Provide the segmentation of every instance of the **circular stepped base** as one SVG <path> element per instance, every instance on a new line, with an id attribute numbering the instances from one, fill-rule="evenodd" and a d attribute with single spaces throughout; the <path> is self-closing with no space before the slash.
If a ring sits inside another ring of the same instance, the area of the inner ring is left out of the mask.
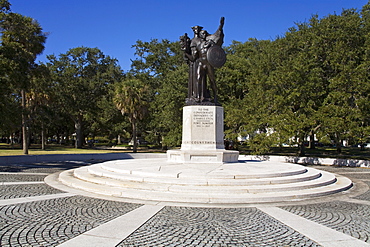
<path id="1" fill-rule="evenodd" d="M 335 176 L 334 174 L 295 164 L 263 161 L 240 161 L 236 163 L 212 164 L 203 163 L 189 164 L 172 163 L 163 158 L 154 158 L 150 159 L 139 159 L 110 161 L 63 172 L 59 176 L 59 180 L 66 185 L 86 191 L 104 195 L 156 202 L 169 202 L 211 204 L 244 204 L 298 200 L 302 200 L 336 193 L 350 188 L 353 184 L 348 178 Z"/>

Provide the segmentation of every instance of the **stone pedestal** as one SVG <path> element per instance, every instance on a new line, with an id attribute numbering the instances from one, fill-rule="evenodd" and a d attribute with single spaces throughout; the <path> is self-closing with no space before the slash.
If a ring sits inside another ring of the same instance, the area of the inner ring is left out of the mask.
<path id="1" fill-rule="evenodd" d="M 167 152 L 168 160 L 170 161 L 186 163 L 213 163 L 234 162 L 238 162 L 239 151 L 224 150 L 224 116 L 223 107 L 217 106 L 195 105 L 193 106 L 185 106 L 183 109 L 183 121 L 182 144 L 180 150 L 170 150 Z"/>

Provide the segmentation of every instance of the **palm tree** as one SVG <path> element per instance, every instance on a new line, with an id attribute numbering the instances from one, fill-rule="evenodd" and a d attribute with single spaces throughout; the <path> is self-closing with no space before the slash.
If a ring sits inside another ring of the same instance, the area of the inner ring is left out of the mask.
<path id="1" fill-rule="evenodd" d="M 15 13 L 8 13 L 3 18 L 1 25 L 2 34 L 1 45 L 3 49 L 3 55 L 12 65 L 12 67 L 7 69 L 7 75 L 12 83 L 15 90 L 19 90 L 22 100 L 21 104 L 22 108 L 22 122 L 23 150 L 24 154 L 28 154 L 26 108 L 26 92 L 29 88 L 30 82 L 35 65 L 35 60 L 37 55 L 41 54 L 44 49 L 44 44 L 46 40 L 46 36 L 38 22 L 31 18 Z"/>
<path id="2" fill-rule="evenodd" d="M 137 127 L 138 121 L 142 120 L 148 113 L 149 103 L 147 100 L 148 93 L 150 88 L 141 81 L 142 80 L 136 79 L 128 79 L 116 84 L 115 91 L 114 102 L 116 106 L 121 112 L 123 116 L 127 115 L 132 126 L 132 138 L 134 146 L 133 147 L 133 152 L 137 152 Z"/>

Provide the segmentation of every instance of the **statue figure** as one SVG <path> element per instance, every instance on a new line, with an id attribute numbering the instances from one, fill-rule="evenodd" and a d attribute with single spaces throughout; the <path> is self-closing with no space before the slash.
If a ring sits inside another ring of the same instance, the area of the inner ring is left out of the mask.
<path id="1" fill-rule="evenodd" d="M 219 68 L 223 66 L 226 61 L 226 56 L 224 51 L 221 47 L 223 43 L 224 33 L 223 34 L 224 18 L 222 16 L 219 27 L 215 33 L 211 35 L 200 26 L 191 27 L 194 33 L 194 37 L 190 40 L 190 39 L 185 32 L 185 35 L 180 37 L 180 42 L 181 48 L 184 52 L 184 58 L 187 62 L 189 66 L 188 97 L 186 99 L 186 105 L 219 105 L 217 99 L 217 87 L 214 72 L 214 68 Z M 209 81 L 213 94 L 213 101 L 210 92 L 207 86 L 207 81 Z"/>

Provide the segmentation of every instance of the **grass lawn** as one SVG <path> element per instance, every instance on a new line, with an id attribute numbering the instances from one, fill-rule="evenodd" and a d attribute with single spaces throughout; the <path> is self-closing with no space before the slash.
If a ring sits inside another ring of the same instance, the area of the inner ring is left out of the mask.
<path id="1" fill-rule="evenodd" d="M 33 155 L 54 154 L 75 154 L 98 153 L 105 153 L 122 152 L 126 152 L 123 150 L 105 149 L 101 149 L 87 148 L 77 149 L 71 146 L 53 145 L 47 145 L 46 150 L 41 150 L 41 145 L 31 145 L 30 149 L 29 150 L 29 155 Z M 0 156 L 21 155 L 23 155 L 23 151 L 20 145 L 10 145 L 2 143 L 0 143 Z"/>
<path id="2" fill-rule="evenodd" d="M 361 151 L 360 148 L 350 147 L 342 147 L 342 153 L 338 154 L 335 148 L 331 147 L 317 147 L 313 149 L 306 148 L 306 157 L 332 158 L 347 159 L 351 159 L 370 160 L 370 148 L 365 148 L 365 150 Z M 133 150 L 115 149 L 111 149 L 91 148 L 85 147 L 81 149 L 77 149 L 71 146 L 66 146 L 53 144 L 47 145 L 46 150 L 41 150 L 41 145 L 36 145 L 32 144 L 29 150 L 29 155 L 58 154 L 75 154 L 98 153 L 130 152 Z M 20 145 L 11 145 L 0 143 L 0 156 L 23 155 L 23 151 Z M 266 155 L 295 156 L 297 155 L 298 151 L 298 147 L 285 147 L 279 148 L 274 146 Z M 250 151 L 247 147 L 243 146 L 239 146 L 240 154 L 244 154 L 249 155 Z M 138 152 L 164 152 L 164 150 L 156 149 L 140 149 L 139 147 Z"/>

